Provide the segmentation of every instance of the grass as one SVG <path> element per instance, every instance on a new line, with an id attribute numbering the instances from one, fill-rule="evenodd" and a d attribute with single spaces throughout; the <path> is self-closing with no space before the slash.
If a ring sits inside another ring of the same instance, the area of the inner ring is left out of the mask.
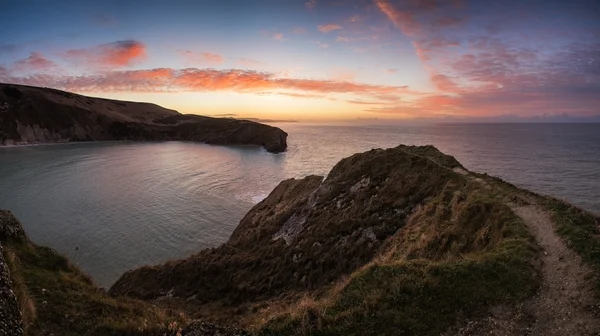
<path id="1" fill-rule="evenodd" d="M 449 186 L 409 218 L 405 227 L 390 239 L 382 256 L 354 273 L 346 283 L 321 298 L 305 298 L 297 305 L 285 313 L 276 315 L 259 330 L 260 335 L 438 335 L 463 319 L 480 315 L 493 305 L 517 305 L 534 294 L 539 287 L 540 279 L 535 263 L 537 249 L 523 222 L 499 199 L 474 185 L 465 187 Z"/>
<path id="2" fill-rule="evenodd" d="M 549 196 L 545 196 L 526 190 L 521 189 L 510 184 L 499 178 L 486 175 L 478 174 L 480 177 L 485 179 L 494 185 L 499 192 L 507 199 L 514 203 L 522 205 L 528 205 L 530 200 L 539 205 L 549 212 L 557 234 L 566 242 L 567 246 L 579 255 L 584 263 L 591 267 L 594 274 L 593 282 L 596 296 L 600 299 L 600 217 L 579 208 L 559 199 Z"/>
<path id="3" fill-rule="evenodd" d="M 556 231 L 566 242 L 569 247 L 580 255 L 584 263 L 588 264 L 593 270 L 595 274 L 594 287 L 597 297 L 600 298 L 600 218 L 560 200 L 545 196 L 543 204 L 552 214 L 552 219 L 555 224 Z"/>
<path id="4" fill-rule="evenodd" d="M 175 310 L 165 311 L 146 302 L 125 298 L 116 299 L 109 296 L 101 289 L 97 288 L 88 277 L 84 275 L 65 258 L 59 255 L 53 249 L 37 246 L 25 239 L 20 242 L 12 241 L 3 248 L 11 274 L 13 285 L 23 316 L 25 335 L 46 335 L 50 334 L 61 335 L 155 335 L 172 334 L 189 321 L 186 317 Z"/>

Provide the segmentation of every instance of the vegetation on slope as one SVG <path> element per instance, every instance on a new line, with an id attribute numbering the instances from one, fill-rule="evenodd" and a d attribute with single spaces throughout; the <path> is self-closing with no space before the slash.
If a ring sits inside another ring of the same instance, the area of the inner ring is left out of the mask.
<path id="1" fill-rule="evenodd" d="M 109 296 L 102 290 L 96 287 L 88 277 L 83 274 L 65 258 L 49 248 L 35 245 L 24 236 L 13 236 L 8 239 L 1 234 L 3 228 L 0 232 L 5 257 L 10 270 L 12 283 L 23 317 L 23 325 L 26 335 L 154 335 L 173 334 L 181 327 L 186 325 L 189 321 L 182 313 L 172 310 L 164 310 L 146 302 L 125 298 L 116 299 Z M 1 211 L 0 222 L 1 227 L 18 223 L 9 212 Z"/>
<path id="2" fill-rule="evenodd" d="M 451 185 L 411 215 L 403 229 L 389 239 L 380 257 L 353 274 L 342 285 L 334 286 L 330 292 L 312 299 L 269 321 L 260 331 L 262 335 L 439 335 L 462 319 L 480 315 L 492 306 L 501 304 L 516 305 L 534 294 L 539 284 L 539 277 L 534 263 L 536 248 L 523 222 L 503 203 L 473 181 L 465 186 Z"/>

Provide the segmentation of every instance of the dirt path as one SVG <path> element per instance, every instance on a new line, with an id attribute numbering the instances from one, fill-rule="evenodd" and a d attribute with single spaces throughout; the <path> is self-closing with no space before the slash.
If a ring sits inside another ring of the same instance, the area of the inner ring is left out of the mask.
<path id="1" fill-rule="evenodd" d="M 512 210 L 521 217 L 534 235 L 538 243 L 543 250 L 541 257 L 543 278 L 540 292 L 526 308 L 530 311 L 535 320 L 534 324 L 530 327 L 530 335 L 570 335 L 574 336 L 585 335 L 600 335 L 600 319 L 592 315 L 591 308 L 595 303 L 593 293 L 587 280 L 592 272 L 582 263 L 580 257 L 566 246 L 562 239 L 555 233 L 553 224 L 548 213 L 533 204 L 525 206 L 513 206 Z"/>
<path id="2" fill-rule="evenodd" d="M 445 336 L 453 335 L 462 336 L 481 336 L 485 335 L 504 336 L 519 336 L 523 335 L 538 336 L 600 336 L 600 317 L 594 315 L 591 308 L 599 303 L 595 301 L 589 278 L 592 273 L 586 265 L 582 264 L 581 259 L 576 253 L 569 249 L 561 238 L 555 233 L 553 224 L 549 214 L 537 205 L 521 205 L 509 204 L 512 210 L 524 221 L 542 249 L 540 259 L 541 263 L 542 283 L 538 294 L 518 309 L 505 306 L 498 306 L 491 309 L 489 316 L 483 319 L 471 321 L 455 332 L 449 331 Z"/>

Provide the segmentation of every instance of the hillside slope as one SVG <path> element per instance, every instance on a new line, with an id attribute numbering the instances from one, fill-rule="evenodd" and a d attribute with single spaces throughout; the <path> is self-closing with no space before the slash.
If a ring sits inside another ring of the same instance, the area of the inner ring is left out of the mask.
<path id="1" fill-rule="evenodd" d="M 432 147 L 401 146 L 357 154 L 340 161 L 326 178 L 316 176 L 282 181 L 267 198 L 251 209 L 225 244 L 206 250 L 188 258 L 129 271 L 120 278 L 107 293 L 97 289 L 85 276 L 54 252 L 29 242 L 11 213 L 0 212 L 0 241 L 26 328 L 31 336 L 62 329 L 74 334 L 113 335 L 153 335 L 157 333 L 187 336 L 228 335 L 515 335 L 598 335 L 600 326 L 600 218 L 561 201 L 522 190 L 496 178 L 468 171 L 455 160 Z M 16 316 L 13 306 L 1 313 Z M 237 326 L 224 327 L 212 323 Z"/>
<path id="2" fill-rule="evenodd" d="M 53 89 L 0 83 L 0 145 L 84 141 L 129 140 L 173 140 L 196 141 L 212 144 L 229 145 L 259 145 L 271 152 L 285 151 L 287 134 L 278 128 L 250 121 L 221 118 L 213 118 L 194 115 L 183 115 L 176 111 L 163 108 L 155 104 L 120 101 L 88 97 Z"/>

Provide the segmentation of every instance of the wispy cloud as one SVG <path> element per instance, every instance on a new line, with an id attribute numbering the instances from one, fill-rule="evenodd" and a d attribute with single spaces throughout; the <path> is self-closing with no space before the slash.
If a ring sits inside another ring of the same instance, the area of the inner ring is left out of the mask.
<path id="1" fill-rule="evenodd" d="M 314 44 L 316 44 L 319 48 L 324 49 L 326 49 L 330 47 L 330 45 L 324 42 L 319 41 L 315 41 Z"/>
<path id="2" fill-rule="evenodd" d="M 41 72 L 54 69 L 58 66 L 52 61 L 48 59 L 40 53 L 36 52 L 32 52 L 29 57 L 16 61 L 14 65 L 15 70 L 23 72 Z"/>
<path id="3" fill-rule="evenodd" d="M 69 50 L 64 54 L 65 58 L 74 62 L 90 67 L 100 67 L 117 68 L 131 65 L 145 58 L 146 54 L 146 48 L 144 44 L 138 41 L 132 40 L 123 40 L 101 45 L 85 49 L 75 49 Z"/>
<path id="4" fill-rule="evenodd" d="M 292 31 L 294 34 L 299 35 L 305 34 L 307 32 L 305 28 L 299 27 L 295 28 Z"/>
<path id="5" fill-rule="evenodd" d="M 274 33 L 272 36 L 272 38 L 278 41 L 285 41 L 286 39 L 284 38 L 284 34 L 280 33 Z"/>
<path id="6" fill-rule="evenodd" d="M 342 26 L 335 24 L 327 24 L 323 25 L 319 25 L 318 27 L 318 30 L 323 33 L 329 33 L 329 32 L 342 29 Z"/>
<path id="7" fill-rule="evenodd" d="M 188 50 L 180 50 L 179 52 L 181 56 L 183 56 L 187 63 L 193 65 L 205 65 L 203 64 L 212 65 L 218 65 L 224 63 L 224 57 L 218 54 L 207 52 L 198 53 Z"/>
<path id="8" fill-rule="evenodd" d="M 260 61 L 247 58 L 239 58 L 238 61 L 241 64 L 247 66 L 256 66 L 261 64 L 261 62 Z"/>
<path id="9" fill-rule="evenodd" d="M 0 81 L 37 86 L 44 86 L 84 93 L 89 92 L 195 92 L 228 91 L 250 93 L 270 92 L 274 93 L 279 92 L 290 94 L 326 95 L 347 94 L 385 101 L 395 101 L 399 95 L 411 91 L 405 86 L 375 85 L 336 80 L 326 80 L 278 77 L 272 73 L 237 69 L 224 70 L 191 68 L 185 69 L 158 68 L 146 70 L 114 71 L 82 76 L 63 76 L 38 74 L 34 76 L 19 77 L 6 74 L 0 77 Z"/>
<path id="10" fill-rule="evenodd" d="M 306 1 L 305 6 L 306 8 L 311 9 L 315 8 L 318 2 L 317 0 L 311 0 L 307 2 Z"/>

